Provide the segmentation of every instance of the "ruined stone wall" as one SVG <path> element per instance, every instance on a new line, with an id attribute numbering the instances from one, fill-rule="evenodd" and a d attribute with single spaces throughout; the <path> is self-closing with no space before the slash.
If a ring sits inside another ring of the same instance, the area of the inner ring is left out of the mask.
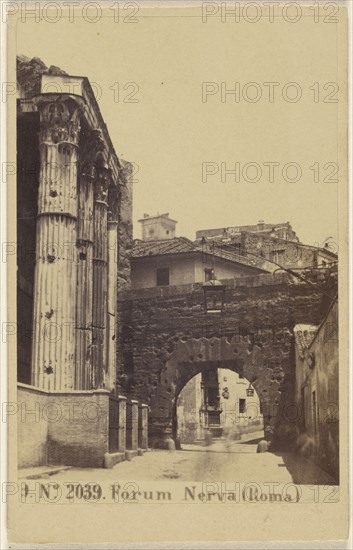
<path id="1" fill-rule="evenodd" d="M 16 60 L 17 62 L 17 83 L 19 95 L 22 98 L 30 98 L 40 93 L 41 83 L 41 78 L 43 74 L 56 75 L 67 75 L 67 73 L 58 67 L 54 66 L 47 67 L 41 59 L 37 57 L 31 59 L 23 55 L 18 55 Z"/>
<path id="2" fill-rule="evenodd" d="M 131 288 L 131 267 L 130 260 L 133 241 L 132 212 L 133 176 L 132 164 L 125 161 L 121 161 L 122 169 L 120 176 L 121 184 L 119 188 L 120 199 L 119 206 L 118 233 L 117 281 L 117 309 L 116 332 L 115 336 L 116 340 L 116 372 L 118 381 L 121 374 L 121 366 L 124 361 L 123 349 L 124 343 L 124 339 L 122 336 L 122 328 L 121 309 L 119 304 L 121 297 L 121 293 L 125 292 Z"/>
<path id="3" fill-rule="evenodd" d="M 180 391 L 192 376 L 206 369 L 227 368 L 242 374 L 253 383 L 261 401 L 264 413 L 265 434 L 268 439 L 289 446 L 295 435 L 288 419 L 290 412 L 288 407 L 294 400 L 295 365 L 293 339 L 293 328 L 298 323 L 320 323 L 327 309 L 329 298 L 305 283 L 285 273 L 272 274 L 227 281 L 223 314 L 208 315 L 204 314 L 202 284 L 146 289 L 138 289 L 120 293 L 120 307 L 122 319 L 120 336 L 124 352 L 118 384 L 121 389 L 133 397 L 141 399 L 150 405 L 150 436 L 152 445 L 168 434 L 173 434 L 175 418 L 176 399 Z M 334 295 L 330 276 L 327 281 L 321 283 L 321 287 L 327 286 Z"/>
<path id="4" fill-rule="evenodd" d="M 132 204 L 133 186 L 132 167 L 131 163 L 125 161 L 121 161 L 122 167 L 121 178 L 118 229 L 118 291 L 129 289 L 131 284 L 131 273 L 130 258 L 133 240 L 132 213 Z"/>
<path id="5" fill-rule="evenodd" d="M 248 253 L 262 256 L 268 259 L 275 261 L 281 265 L 288 268 L 297 266 L 306 267 L 311 267 L 315 265 L 316 260 L 317 250 L 306 247 L 298 242 L 275 239 L 265 235 L 243 232 L 239 240 L 243 249 Z"/>

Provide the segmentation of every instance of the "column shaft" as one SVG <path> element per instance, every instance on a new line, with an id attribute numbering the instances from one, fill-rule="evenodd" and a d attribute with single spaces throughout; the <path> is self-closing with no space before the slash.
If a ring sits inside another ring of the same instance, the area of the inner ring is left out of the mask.
<path id="1" fill-rule="evenodd" d="M 113 390 L 116 385 L 116 324 L 117 290 L 117 221 L 108 221 L 108 293 L 107 302 L 108 302 L 107 313 L 107 369 L 105 373 L 104 387 L 109 390 Z"/>
<path id="2" fill-rule="evenodd" d="M 41 119 L 40 146 L 40 166 L 36 247 L 36 260 L 34 293 L 32 367 L 31 383 L 41 388 L 51 390 L 71 390 L 74 386 L 75 354 L 75 306 L 76 284 L 77 194 L 77 142 L 79 130 L 78 109 L 62 102 L 48 103 L 39 106 Z"/>
<path id="3" fill-rule="evenodd" d="M 106 333 L 107 311 L 107 211 L 106 192 L 102 191 L 102 186 L 95 182 L 95 194 L 96 192 L 94 207 L 94 234 L 93 257 L 93 340 L 92 351 L 93 387 L 98 388 L 104 387 L 104 371 L 106 367 Z"/>
<path id="4" fill-rule="evenodd" d="M 93 178 L 85 172 L 81 177 L 79 185 L 78 206 L 78 238 L 77 242 L 78 250 L 77 281 L 76 333 L 76 365 L 75 389 L 90 389 L 94 387 L 92 383 L 92 344 L 93 302 L 93 221 L 94 201 Z"/>

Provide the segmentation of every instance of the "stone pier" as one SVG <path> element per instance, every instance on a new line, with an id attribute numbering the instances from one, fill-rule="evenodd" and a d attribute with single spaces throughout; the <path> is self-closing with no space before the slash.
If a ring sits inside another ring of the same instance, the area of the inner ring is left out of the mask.
<path id="1" fill-rule="evenodd" d="M 118 403 L 119 401 L 118 410 L 118 451 L 124 453 L 126 449 L 126 402 L 127 398 L 124 396 L 118 396 Z"/>
<path id="2" fill-rule="evenodd" d="M 149 408 L 147 404 L 139 404 L 138 428 L 138 450 L 142 452 L 148 449 L 148 410 Z"/>
<path id="3" fill-rule="evenodd" d="M 137 400 L 130 400 L 127 402 L 126 417 L 126 458 L 129 459 L 132 457 L 137 455 L 138 443 L 138 425 L 139 403 Z"/>

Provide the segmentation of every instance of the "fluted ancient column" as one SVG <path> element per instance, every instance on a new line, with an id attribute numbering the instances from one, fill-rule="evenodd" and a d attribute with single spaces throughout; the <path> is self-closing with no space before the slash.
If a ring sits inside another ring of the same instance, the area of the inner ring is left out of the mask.
<path id="1" fill-rule="evenodd" d="M 90 389 L 94 387 L 92 362 L 94 353 L 93 348 L 93 259 L 94 227 L 94 191 L 98 178 L 97 167 L 95 161 L 96 156 L 104 147 L 103 139 L 99 130 L 93 130 L 89 132 L 86 130 L 80 146 L 80 153 L 78 187 L 78 232 L 77 246 L 78 250 L 77 269 L 76 330 L 76 356 L 75 389 Z"/>
<path id="2" fill-rule="evenodd" d="M 114 391 L 116 387 L 116 360 L 117 312 L 117 289 L 118 259 L 118 229 L 119 207 L 119 198 L 118 185 L 114 185 L 113 180 L 108 190 L 108 222 L 107 233 L 108 237 L 107 256 L 108 268 L 107 287 L 107 323 L 106 338 L 107 358 L 106 367 L 104 373 L 104 387 L 110 391 Z"/>
<path id="3" fill-rule="evenodd" d="M 75 389 L 91 389 L 92 367 L 92 341 L 93 273 L 93 224 L 94 194 L 94 184 L 95 174 L 94 165 L 85 165 L 82 170 L 80 176 L 78 198 L 78 237 L 77 244 L 78 248 L 77 271 L 76 328 L 76 358 Z"/>
<path id="4" fill-rule="evenodd" d="M 107 317 L 107 361 L 104 384 L 104 387 L 109 390 L 113 390 L 116 385 L 116 318 L 117 296 L 117 244 L 117 235 L 118 221 L 114 217 L 113 213 L 108 213 L 108 274 Z"/>
<path id="5" fill-rule="evenodd" d="M 107 171 L 104 168 L 99 171 L 98 179 L 95 183 L 94 192 L 94 234 L 93 257 L 93 331 L 92 354 L 92 388 L 100 388 L 104 387 L 104 372 L 106 368 L 106 334 L 107 312 L 107 257 L 108 253 L 107 248 L 107 223 L 108 201 L 108 189 L 110 181 Z"/>
<path id="6" fill-rule="evenodd" d="M 34 328 L 32 354 L 32 384 L 44 389 L 57 390 L 72 390 L 74 386 L 75 352 L 76 268 L 77 210 L 77 174 L 78 142 L 80 127 L 79 104 L 71 98 L 64 100 L 59 95 L 49 99 L 44 96 L 39 96 L 37 102 L 40 115 L 40 173 L 39 180 L 34 301 Z"/>

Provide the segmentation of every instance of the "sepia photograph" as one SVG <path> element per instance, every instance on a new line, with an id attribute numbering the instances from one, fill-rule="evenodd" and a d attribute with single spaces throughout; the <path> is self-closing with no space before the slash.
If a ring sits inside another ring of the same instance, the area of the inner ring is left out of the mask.
<path id="1" fill-rule="evenodd" d="M 3 247 L 3 261 L 8 262 L 9 314 L 2 334 L 9 346 L 9 397 L 3 408 L 3 421 L 9 424 L 9 482 L 3 490 L 9 509 L 9 529 L 14 543 L 120 543 L 186 541 L 342 540 L 348 538 L 348 276 L 347 272 L 348 214 L 348 9 L 345 2 L 206 2 L 202 3 L 108 2 L 7 3 L 4 13 L 9 24 L 8 80 L 3 91 L 12 110 L 7 123 L 11 144 L 5 171 L 7 177 L 9 238 Z M 231 528 L 229 513 L 238 515 Z"/>

